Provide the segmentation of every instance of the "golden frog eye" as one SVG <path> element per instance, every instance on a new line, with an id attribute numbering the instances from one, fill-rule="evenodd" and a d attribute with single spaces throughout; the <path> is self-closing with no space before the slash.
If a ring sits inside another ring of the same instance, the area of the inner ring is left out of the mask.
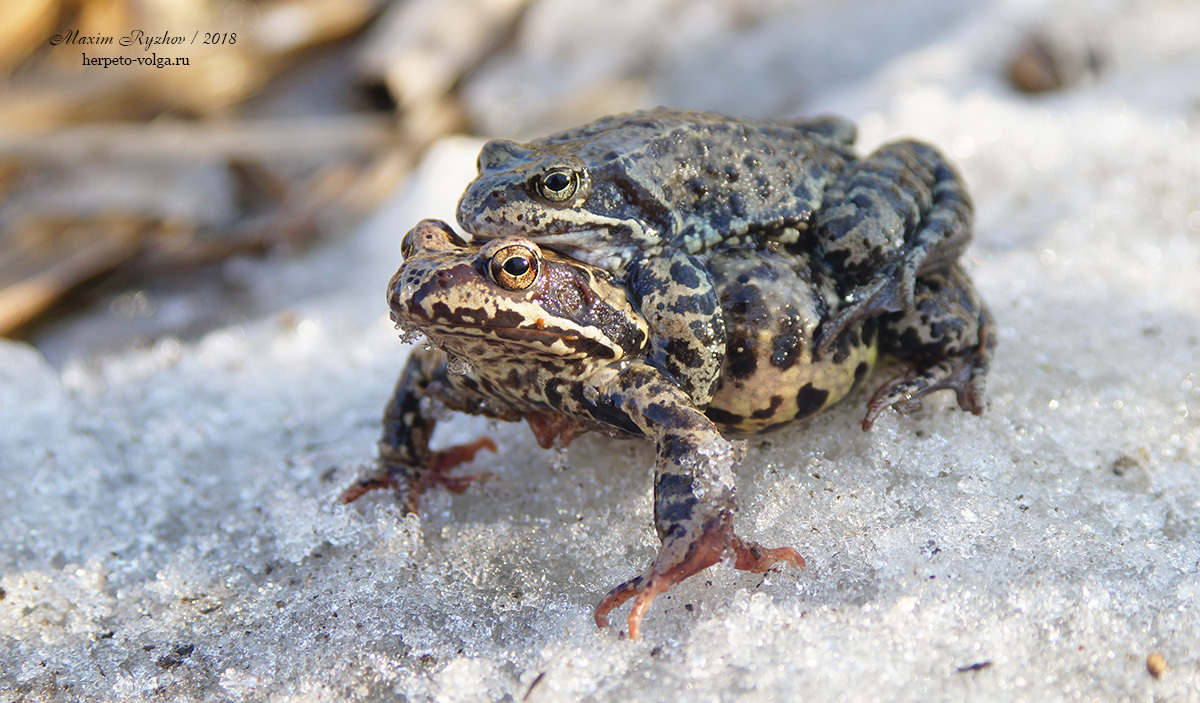
<path id="1" fill-rule="evenodd" d="M 539 177 L 536 184 L 538 192 L 545 199 L 552 202 L 561 202 L 567 200 L 576 192 L 579 182 L 579 177 L 577 172 L 569 168 L 559 167 L 548 170 Z"/>
<path id="2" fill-rule="evenodd" d="M 508 290 L 517 291 L 529 288 L 537 278 L 540 267 L 540 261 L 536 252 L 524 245 L 513 245 L 504 248 L 495 253 L 491 258 L 489 266 L 489 272 L 492 279 L 497 285 Z"/>

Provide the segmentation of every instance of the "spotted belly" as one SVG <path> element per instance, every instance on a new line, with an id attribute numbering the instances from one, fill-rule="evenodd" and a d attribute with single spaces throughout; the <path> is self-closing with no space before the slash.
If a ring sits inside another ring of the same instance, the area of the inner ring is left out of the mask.
<path id="1" fill-rule="evenodd" d="M 877 359 L 876 346 L 859 344 L 848 347 L 840 362 L 802 360 L 785 369 L 770 363 L 770 355 L 760 358 L 761 364 L 750 374 L 742 377 L 732 374 L 724 374 L 706 413 L 725 433 L 733 435 L 750 435 L 774 429 L 790 422 L 808 417 L 835 403 L 847 395 L 869 375 Z M 761 349 L 771 344 L 770 335 L 764 334 L 753 341 Z"/>
<path id="2" fill-rule="evenodd" d="M 724 432 L 736 435 L 755 434 L 816 413 L 843 398 L 870 374 L 877 357 L 876 321 L 872 320 L 844 331 L 827 352 L 819 355 L 815 341 L 823 325 L 836 314 L 827 301 L 838 300 L 834 282 L 819 268 L 811 267 L 804 256 L 759 250 L 753 256 L 717 255 L 709 263 L 725 319 L 727 346 L 717 389 L 705 412 Z"/>

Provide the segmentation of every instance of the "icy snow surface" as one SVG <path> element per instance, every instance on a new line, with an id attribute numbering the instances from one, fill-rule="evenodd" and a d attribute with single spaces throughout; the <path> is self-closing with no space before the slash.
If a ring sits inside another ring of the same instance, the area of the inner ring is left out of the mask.
<path id="1" fill-rule="evenodd" d="M 773 3 L 722 33 L 712 28 L 733 3 L 659 4 L 636 20 L 647 43 L 646 22 L 691 33 L 686 55 L 648 65 L 662 83 L 701 67 L 647 100 L 757 114 L 782 109 L 844 112 L 860 122 L 863 150 L 904 134 L 931 140 L 959 163 L 977 201 L 977 234 L 966 263 L 1000 324 L 988 414 L 976 419 L 938 397 L 912 416 L 887 413 L 870 434 L 859 431 L 865 391 L 808 423 L 754 441 L 740 470 L 740 533 L 768 544 L 797 546 L 811 567 L 752 576 L 718 565 L 657 600 L 636 643 L 592 625 L 591 610 L 605 590 L 642 569 L 656 551 L 650 509 L 650 446 L 585 436 L 560 455 L 537 449 L 528 428 L 460 416 L 440 427 L 439 444 L 492 435 L 501 448 L 474 463 L 499 477 L 460 496 L 430 492 L 420 519 L 403 517 L 383 494 L 343 507 L 334 499 L 373 459 L 380 412 L 407 353 L 387 320 L 383 294 L 403 233 L 422 216 L 448 218 L 471 172 L 478 141 L 449 140 L 434 146 L 408 188 L 353 237 L 301 260 L 270 265 L 261 285 L 279 293 L 284 312 L 189 343 L 170 342 L 54 368 L 27 345 L 0 344 L 0 699 L 592 701 L 712 700 L 913 701 L 1199 700 L 1200 672 L 1200 6 L 1194 0 L 1047 4 L 1015 1 L 954 4 L 858 2 L 855 14 L 831 2 Z M 1027 31 L 1095 40 L 1105 56 L 1100 76 L 1063 92 L 1029 98 L 1003 81 L 1004 63 Z M 473 88 L 477 107 L 504 98 L 503 82 L 543 60 L 544 40 L 531 32 L 490 76 L 499 86 Z M 581 66 L 620 26 L 611 17 L 571 45 Z M 834 43 L 830 80 L 822 82 L 817 42 Z M 1157 651 L 1170 666 L 1160 679 L 1148 674 L 1145 660 Z M 837 48 L 848 30 L 857 49 Z"/>

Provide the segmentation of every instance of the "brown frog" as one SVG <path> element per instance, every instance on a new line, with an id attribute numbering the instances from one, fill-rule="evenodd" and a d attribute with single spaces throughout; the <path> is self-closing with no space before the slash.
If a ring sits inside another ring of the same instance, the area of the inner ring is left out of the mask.
<path id="1" fill-rule="evenodd" d="M 905 361 L 911 370 L 881 386 L 869 403 L 864 430 L 886 406 L 910 402 L 940 388 L 955 388 L 964 408 L 983 405 L 963 403 L 964 385 L 929 380 L 985 374 L 993 343 L 991 318 L 959 267 L 921 277 L 915 286 L 913 310 L 850 321 L 827 346 L 816 341 L 841 310 L 836 278 L 821 260 L 769 242 L 728 248 L 706 258 L 706 271 L 724 318 L 721 372 L 710 401 L 700 404 L 654 363 L 650 327 L 631 291 L 604 269 L 555 254 L 527 238 L 511 237 L 468 244 L 442 222 L 425 220 L 403 240 L 404 263 L 388 285 L 392 319 L 407 332 L 422 332 L 433 346 L 413 352 L 385 412 L 378 474 L 349 489 L 342 498 L 348 503 L 372 488 L 391 487 L 408 510 L 415 512 L 421 490 L 439 483 L 459 492 L 478 476 L 452 477 L 446 471 L 492 445 L 490 439 L 434 452 L 428 445 L 437 419 L 428 398 L 450 409 L 513 421 L 526 419 L 543 447 L 562 446 L 589 429 L 618 437 L 645 437 L 656 444 L 654 520 L 662 548 L 646 570 L 610 591 L 594 611 L 597 624 L 606 626 L 608 614 L 627 599 L 635 599 L 628 620 L 630 636 L 637 638 L 644 613 L 658 593 L 730 555 L 736 568 L 760 572 L 783 560 L 803 567 L 804 561 L 791 547 L 764 548 L 733 533 L 736 497 L 733 470 L 739 447 L 728 439 L 765 431 L 808 417 L 840 399 L 868 377 L 880 351 Z"/>

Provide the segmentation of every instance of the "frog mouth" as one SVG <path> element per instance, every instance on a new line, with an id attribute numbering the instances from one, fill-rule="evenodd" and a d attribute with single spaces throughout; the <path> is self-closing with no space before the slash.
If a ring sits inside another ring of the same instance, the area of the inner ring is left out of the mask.
<path id="1" fill-rule="evenodd" d="M 548 234 L 539 234 L 535 236 L 528 233 L 521 234 L 545 248 L 594 266 L 612 271 L 623 271 L 632 259 L 637 249 L 616 239 L 611 227 L 594 228 L 570 230 Z M 597 246 L 597 242 L 602 242 L 602 246 Z"/>
<path id="2" fill-rule="evenodd" d="M 461 320 L 448 321 L 420 320 L 417 326 L 436 345 L 452 352 L 467 339 L 477 342 L 496 342 L 516 345 L 512 353 L 537 356 L 544 354 L 550 357 L 561 358 L 577 354 L 599 358 L 614 358 L 612 351 L 604 342 L 578 330 L 549 327 L 522 327 L 499 326 L 486 323 L 468 323 Z M 566 346 L 571 352 L 553 349 L 559 344 Z"/>

